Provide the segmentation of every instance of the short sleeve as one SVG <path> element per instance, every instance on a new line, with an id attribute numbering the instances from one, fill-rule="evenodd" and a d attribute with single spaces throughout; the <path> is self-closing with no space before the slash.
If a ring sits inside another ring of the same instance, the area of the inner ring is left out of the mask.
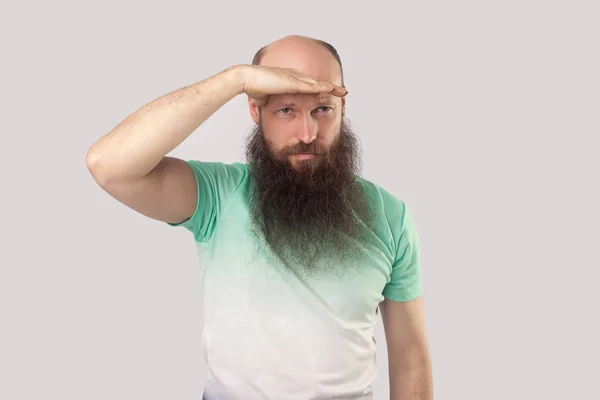
<path id="1" fill-rule="evenodd" d="M 209 241 L 215 229 L 219 217 L 238 188 L 246 175 L 245 165 L 240 163 L 228 164 L 217 162 L 205 162 L 194 160 L 188 160 L 187 163 L 191 168 L 195 175 L 198 193 L 198 199 L 195 211 L 189 219 L 179 223 L 173 223 L 167 222 L 168 225 L 175 227 L 183 227 L 192 232 L 196 241 L 201 243 Z"/>
<path id="2" fill-rule="evenodd" d="M 400 302 L 406 302 L 414 299 L 418 297 L 422 294 L 422 288 L 419 235 L 414 221 L 412 215 L 404 202 L 400 202 L 400 207 L 402 207 L 402 213 L 395 219 L 398 221 L 390 221 L 396 242 L 395 257 L 392 267 L 391 278 L 390 282 L 386 285 L 383 291 L 383 295 L 389 299 Z"/>

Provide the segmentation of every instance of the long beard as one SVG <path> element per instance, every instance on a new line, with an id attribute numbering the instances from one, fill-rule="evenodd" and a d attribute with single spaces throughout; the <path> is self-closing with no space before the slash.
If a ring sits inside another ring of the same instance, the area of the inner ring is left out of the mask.
<path id="1" fill-rule="evenodd" d="M 261 123 L 255 126 L 248 138 L 246 149 L 246 154 L 254 184 L 251 201 L 251 211 L 254 230 L 275 257 L 288 269 L 298 273 L 314 275 L 319 272 L 344 273 L 351 264 L 361 256 L 361 246 L 356 243 L 364 229 L 364 223 L 370 219 L 370 204 L 363 188 L 357 180 L 360 167 L 359 146 L 356 138 L 347 122 L 343 119 L 339 135 L 329 149 L 318 140 L 307 145 L 303 142 L 275 153 L 271 144 L 264 137 Z M 295 167 L 290 161 L 289 155 L 295 153 L 312 153 L 317 155 L 311 159 L 300 161 Z"/>

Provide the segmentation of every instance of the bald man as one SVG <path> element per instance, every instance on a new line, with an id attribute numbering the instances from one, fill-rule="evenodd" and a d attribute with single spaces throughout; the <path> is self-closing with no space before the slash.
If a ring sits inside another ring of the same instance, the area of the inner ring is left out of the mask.
<path id="1" fill-rule="evenodd" d="M 359 176 L 359 144 L 345 116 L 346 94 L 342 63 L 336 49 L 325 41 L 292 34 L 259 49 L 252 63 L 230 67 L 208 78 L 165 95 L 140 108 L 94 144 L 88 152 L 86 163 L 97 184 L 114 198 L 143 215 L 175 227 L 185 227 L 193 236 L 203 269 L 204 309 L 205 322 L 201 341 L 209 372 L 203 396 L 207 400 L 262 400 L 373 399 L 372 385 L 377 375 L 374 327 L 381 311 L 387 345 L 391 399 L 432 400 L 431 362 L 425 323 L 418 233 L 407 204 L 380 186 Z M 246 142 L 246 162 L 228 163 L 178 159 L 166 156 L 230 99 L 246 93 L 254 128 Z"/>

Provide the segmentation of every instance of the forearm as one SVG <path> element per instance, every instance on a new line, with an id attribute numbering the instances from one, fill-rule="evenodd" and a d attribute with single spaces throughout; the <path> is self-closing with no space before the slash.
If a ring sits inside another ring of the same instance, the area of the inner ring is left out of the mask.
<path id="1" fill-rule="evenodd" d="M 407 367 L 400 369 L 395 369 L 391 368 L 389 373 L 390 393 L 390 400 L 433 400 L 433 391 L 432 370 L 430 362 L 425 362 L 411 367 Z"/>
<path id="2" fill-rule="evenodd" d="M 145 105 L 129 116 L 92 146 L 88 152 L 86 163 L 90 169 L 94 169 L 101 179 L 113 181 L 136 179 L 146 176 L 171 151 L 179 145 L 206 120 L 231 99 L 243 92 L 244 82 L 242 68 L 235 66 L 227 69 L 204 80 L 176 90 L 160 97 Z"/>

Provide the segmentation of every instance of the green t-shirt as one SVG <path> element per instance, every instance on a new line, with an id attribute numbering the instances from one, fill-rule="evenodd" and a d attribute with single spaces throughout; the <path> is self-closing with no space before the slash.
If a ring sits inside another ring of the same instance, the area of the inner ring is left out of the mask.
<path id="1" fill-rule="evenodd" d="M 174 226 L 183 226 L 193 234 L 202 270 L 204 309 L 203 350 L 209 373 L 205 389 L 206 400 L 269 399 L 303 400 L 310 399 L 372 399 L 371 385 L 377 374 L 373 331 L 378 319 L 378 304 L 385 298 L 404 303 L 422 295 L 419 242 L 415 224 L 404 202 L 370 181 L 357 177 L 364 186 L 374 208 L 375 220 L 369 224 L 368 241 L 356 244 L 367 252 L 359 268 L 352 268 L 340 279 L 338 275 L 309 280 L 271 266 L 267 258 L 262 258 L 250 230 L 250 191 L 252 187 L 247 164 L 239 163 L 204 162 L 189 160 L 198 184 L 198 202 L 196 211 L 190 219 Z"/>

